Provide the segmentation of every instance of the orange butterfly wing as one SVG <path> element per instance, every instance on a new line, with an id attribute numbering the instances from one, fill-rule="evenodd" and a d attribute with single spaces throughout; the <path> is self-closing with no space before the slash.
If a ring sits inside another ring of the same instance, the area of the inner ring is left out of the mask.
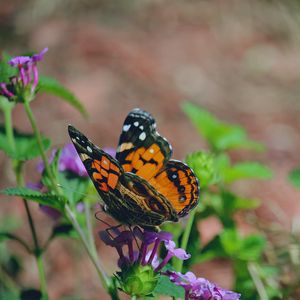
<path id="1" fill-rule="evenodd" d="M 185 164 L 179 161 L 175 160 L 170 160 L 166 165 L 156 176 L 152 178 L 149 182 L 154 188 L 168 199 L 177 213 L 179 217 L 185 216 L 191 209 L 197 205 L 199 197 L 199 186 L 197 178 L 191 169 Z"/>
<path id="2" fill-rule="evenodd" d="M 156 130 L 156 126 L 154 118 L 148 113 L 140 109 L 134 109 L 129 113 L 124 122 L 121 135 L 119 141 L 116 157 L 124 169 L 124 171 L 133 173 L 147 180 L 151 179 L 154 176 L 160 171 L 170 158 L 172 153 L 172 150 L 170 145 L 166 139 L 160 136 Z"/>

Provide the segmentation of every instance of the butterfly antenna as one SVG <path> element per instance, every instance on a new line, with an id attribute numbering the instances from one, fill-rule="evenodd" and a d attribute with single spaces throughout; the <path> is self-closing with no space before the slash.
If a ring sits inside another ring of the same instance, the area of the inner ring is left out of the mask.
<path id="1" fill-rule="evenodd" d="M 99 214 L 103 213 L 103 211 L 97 211 L 94 216 L 95 216 L 96 219 L 104 224 L 110 228 L 114 227 L 105 221 L 98 217 L 98 213 Z"/>
<path id="2" fill-rule="evenodd" d="M 133 231 L 131 226 L 128 226 L 128 227 L 134 238 L 136 245 L 139 250 L 140 252 L 141 250 L 136 237 Z"/>

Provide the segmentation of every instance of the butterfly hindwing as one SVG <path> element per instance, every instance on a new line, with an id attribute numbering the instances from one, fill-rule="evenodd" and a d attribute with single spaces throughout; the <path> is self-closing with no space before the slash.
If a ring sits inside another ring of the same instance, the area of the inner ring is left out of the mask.
<path id="1" fill-rule="evenodd" d="M 174 160 L 170 160 L 166 165 L 156 176 L 152 178 L 149 182 L 156 190 L 166 197 L 176 211 L 179 217 L 185 216 L 191 209 L 197 205 L 199 196 L 199 187 L 197 178 L 194 174 L 191 168 L 190 169 L 187 165 L 180 161 Z"/>
<path id="2" fill-rule="evenodd" d="M 154 118 L 148 113 L 140 109 L 134 109 L 129 113 L 124 122 L 121 135 L 119 141 L 116 157 L 124 169 L 125 172 L 131 172 L 147 180 L 148 180 L 155 176 L 161 168 L 165 165 L 172 155 L 172 150 L 170 145 L 166 139 L 159 135 L 156 129 L 156 124 Z"/>
<path id="3" fill-rule="evenodd" d="M 72 126 L 69 126 L 69 134 L 74 145 L 85 167 L 97 190 L 103 198 L 107 197 L 109 192 L 114 192 L 117 186 L 119 179 L 123 172 L 123 170 L 118 161 L 111 156 L 107 153 L 97 147 L 90 141 L 80 132 Z"/>

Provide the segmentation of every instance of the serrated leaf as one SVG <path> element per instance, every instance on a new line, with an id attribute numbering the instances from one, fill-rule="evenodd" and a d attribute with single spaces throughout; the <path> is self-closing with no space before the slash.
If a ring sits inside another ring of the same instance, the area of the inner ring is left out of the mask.
<path id="1" fill-rule="evenodd" d="M 4 151 L 8 156 L 14 159 L 23 161 L 24 160 L 29 160 L 34 158 L 40 156 L 40 152 L 38 146 L 37 148 L 37 143 L 36 139 L 33 134 L 28 134 L 22 133 L 14 129 L 15 145 L 15 151 L 11 148 L 7 139 L 6 133 L 3 125 L 0 125 L 0 150 Z M 48 138 L 42 137 L 42 141 L 45 151 L 50 148 L 51 142 Z"/>
<path id="2" fill-rule="evenodd" d="M 173 297 L 178 298 L 184 299 L 184 290 L 182 287 L 178 286 L 177 286 L 173 283 L 170 280 L 167 276 L 160 276 L 159 279 L 158 283 L 153 293 L 153 294 L 158 295 L 164 295 Z"/>
<path id="3" fill-rule="evenodd" d="M 221 175 L 225 183 L 230 183 L 238 180 L 247 179 L 257 179 L 264 180 L 272 178 L 272 173 L 271 169 L 264 165 L 256 162 L 241 162 L 224 169 L 220 170 Z"/>
<path id="4" fill-rule="evenodd" d="M 250 149 L 260 151 L 264 149 L 263 145 L 259 143 L 248 138 L 246 132 L 242 127 L 223 122 L 219 120 L 213 115 L 207 111 L 198 106 L 188 102 L 187 102 L 182 105 L 183 110 L 203 137 L 205 138 L 211 147 L 215 151 L 223 151 L 231 149 L 235 149 L 239 148 Z"/>
<path id="5" fill-rule="evenodd" d="M 83 105 L 77 97 L 70 91 L 56 80 L 53 78 L 41 76 L 39 80 L 38 89 L 39 91 L 54 95 L 58 97 L 62 100 L 67 102 L 79 111 L 82 115 L 86 117 L 87 113 Z"/>
<path id="6" fill-rule="evenodd" d="M 18 188 L 8 188 L 1 190 L 0 189 L 0 193 L 5 195 L 12 196 L 17 196 L 21 197 L 25 199 L 34 201 L 40 204 L 49 206 L 57 209 L 61 211 L 63 209 L 64 199 L 60 196 L 48 193 L 42 193 L 28 188 L 22 187 Z"/>
<path id="7" fill-rule="evenodd" d="M 300 188 L 300 168 L 297 168 L 293 170 L 289 173 L 289 177 L 288 177 L 290 181 L 295 187 Z"/>

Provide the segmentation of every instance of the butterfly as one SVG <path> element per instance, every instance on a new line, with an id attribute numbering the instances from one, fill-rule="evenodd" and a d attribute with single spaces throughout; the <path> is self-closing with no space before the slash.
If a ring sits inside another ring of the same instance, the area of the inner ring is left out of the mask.
<path id="1" fill-rule="evenodd" d="M 104 203 L 105 211 L 118 221 L 129 226 L 136 225 L 146 228 L 154 228 L 166 221 L 176 222 L 197 205 L 199 196 L 199 186 L 197 178 L 190 167 L 180 161 L 171 159 L 172 149 L 168 141 L 157 132 L 155 119 L 147 112 L 137 108 L 129 112 L 123 125 L 115 158 L 96 146 L 85 136 L 71 125 L 68 126 L 69 135 L 88 173 Z"/>

